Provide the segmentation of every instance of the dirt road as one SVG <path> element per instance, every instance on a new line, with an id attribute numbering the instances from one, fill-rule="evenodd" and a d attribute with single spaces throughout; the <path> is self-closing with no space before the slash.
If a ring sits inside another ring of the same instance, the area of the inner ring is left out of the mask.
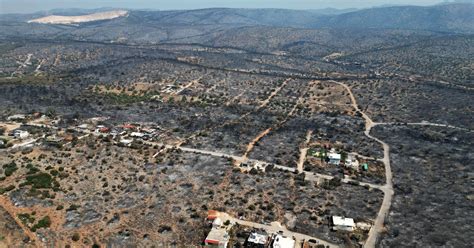
<path id="1" fill-rule="evenodd" d="M 364 134 L 369 138 L 377 142 L 382 145 L 384 152 L 384 156 L 382 160 L 385 168 L 385 175 L 386 181 L 385 185 L 379 188 L 381 190 L 384 192 L 384 196 L 382 204 L 377 216 L 371 229 L 370 229 L 368 237 L 364 245 L 364 247 L 370 248 L 374 247 L 380 234 L 384 229 L 384 221 L 386 216 L 388 216 L 389 211 L 394 193 L 393 188 L 392 177 L 393 179 L 390 163 L 390 149 L 389 145 L 377 138 L 370 135 L 371 129 L 381 123 L 374 123 L 370 117 L 360 109 L 350 87 L 343 83 L 334 81 L 330 81 L 342 86 L 348 91 L 351 101 L 352 105 L 357 112 L 361 114 L 365 121 L 365 129 Z"/>
<path id="2" fill-rule="evenodd" d="M 303 172 L 304 163 L 306 159 L 307 152 L 309 148 L 308 147 L 311 137 L 313 131 L 309 129 L 306 135 L 306 139 L 304 144 L 300 149 L 300 156 L 297 165 L 297 170 L 299 173 Z"/>

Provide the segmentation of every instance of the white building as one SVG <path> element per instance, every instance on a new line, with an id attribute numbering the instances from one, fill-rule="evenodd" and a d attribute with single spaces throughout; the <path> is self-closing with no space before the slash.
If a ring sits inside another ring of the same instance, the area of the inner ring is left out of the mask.
<path id="1" fill-rule="evenodd" d="M 247 243 L 252 245 L 252 247 L 265 247 L 266 244 L 268 240 L 268 236 L 267 235 L 259 234 L 255 232 L 254 232 L 252 233 L 251 233 L 247 240 Z"/>
<path id="2" fill-rule="evenodd" d="M 218 228 L 222 226 L 223 225 L 223 221 L 219 218 L 215 218 L 212 224 L 212 225 L 214 228 Z"/>
<path id="3" fill-rule="evenodd" d="M 129 135 L 132 137 L 142 138 L 146 135 L 144 133 L 138 132 L 133 132 Z"/>
<path id="4" fill-rule="evenodd" d="M 89 129 L 89 125 L 87 124 L 82 124 L 77 127 L 80 129 L 85 130 Z"/>
<path id="5" fill-rule="evenodd" d="M 120 143 L 127 146 L 131 145 L 131 144 L 133 141 L 133 139 L 120 139 Z"/>
<path id="6" fill-rule="evenodd" d="M 341 154 L 340 154 L 332 151 L 328 153 L 329 163 L 335 165 L 339 165 L 341 160 Z"/>
<path id="7" fill-rule="evenodd" d="M 15 130 L 14 133 L 14 137 L 20 139 L 24 139 L 29 137 L 29 132 L 27 131 L 19 130 Z"/>
<path id="8" fill-rule="evenodd" d="M 356 158 L 356 157 L 350 154 L 349 154 L 346 159 L 345 162 L 345 166 L 351 168 L 355 170 L 358 170 L 359 168 L 359 162 Z"/>
<path id="9" fill-rule="evenodd" d="M 206 246 L 216 247 L 223 248 L 227 248 L 228 243 L 230 239 L 230 237 L 226 229 L 217 227 L 213 227 L 206 238 L 205 241 Z"/>
<path id="10" fill-rule="evenodd" d="M 334 230 L 353 231 L 355 228 L 355 223 L 353 219 L 352 218 L 348 218 L 337 216 L 332 216 L 332 219 L 331 217 L 333 227 L 331 228 Z"/>
<path id="11" fill-rule="evenodd" d="M 279 234 L 277 234 L 273 237 L 273 241 L 271 247 L 274 248 L 294 248 L 295 246 L 295 240 L 291 238 L 286 237 Z"/>
<path id="12" fill-rule="evenodd" d="M 7 120 L 10 121 L 21 121 L 26 119 L 26 115 L 20 114 L 17 114 L 7 117 Z"/>

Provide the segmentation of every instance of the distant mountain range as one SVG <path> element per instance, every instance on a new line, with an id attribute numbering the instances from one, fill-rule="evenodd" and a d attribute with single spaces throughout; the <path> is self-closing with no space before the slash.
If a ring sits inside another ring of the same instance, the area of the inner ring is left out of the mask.
<path id="1" fill-rule="evenodd" d="M 105 34 L 109 37 L 115 37 L 113 32 L 143 34 L 147 34 L 146 39 L 151 39 L 155 35 L 163 36 L 165 31 L 168 37 L 171 30 L 172 37 L 177 29 L 182 33 L 202 35 L 207 32 L 224 31 L 232 28 L 262 26 L 308 29 L 387 29 L 420 30 L 434 32 L 474 34 L 474 5 L 467 3 L 451 3 L 427 7 L 411 6 L 398 6 L 373 8 L 360 10 L 352 9 L 339 10 L 335 9 L 311 10 L 265 9 L 242 9 L 218 8 L 191 10 L 158 11 L 144 10 L 130 10 L 126 16 L 108 20 L 96 21 L 89 23 L 82 23 L 73 27 L 65 25 L 41 24 L 27 23 L 28 21 L 53 15 L 75 16 L 113 10 L 109 8 L 105 8 L 97 10 L 61 9 L 31 14 L 8 14 L 0 15 L 0 37 L 5 36 L 37 35 L 46 34 L 51 35 L 59 33 L 63 36 L 73 37 L 78 34 L 82 37 L 88 36 L 90 28 L 91 33 Z M 104 32 L 97 32 L 102 28 Z"/>
<path id="2" fill-rule="evenodd" d="M 408 6 L 399 6 L 367 9 L 338 15 L 327 18 L 319 18 L 313 27 L 344 28 L 379 28 L 400 29 L 425 30 L 447 32 L 463 32 L 472 33 L 474 30 L 474 4 L 447 4 L 428 7 Z"/>

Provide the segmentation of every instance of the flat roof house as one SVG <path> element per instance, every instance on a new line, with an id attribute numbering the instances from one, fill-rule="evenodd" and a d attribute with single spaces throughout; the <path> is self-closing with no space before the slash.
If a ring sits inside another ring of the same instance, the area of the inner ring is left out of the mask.
<path id="1" fill-rule="evenodd" d="M 84 123 L 85 124 L 81 124 L 77 126 L 79 129 L 85 130 L 89 129 L 89 125 Z"/>
<path id="2" fill-rule="evenodd" d="M 22 121 L 26 119 L 26 115 L 20 114 L 17 114 L 7 117 L 7 120 L 10 121 Z"/>
<path id="3" fill-rule="evenodd" d="M 127 146 L 131 145 L 131 144 L 133 141 L 133 139 L 122 139 L 124 138 L 120 139 L 120 143 Z"/>
<path id="4" fill-rule="evenodd" d="M 13 135 L 14 135 L 15 138 L 23 139 L 29 137 L 29 132 L 27 131 L 19 130 L 15 130 Z"/>
<path id="5" fill-rule="evenodd" d="M 204 242 L 206 246 L 217 247 L 221 248 L 226 248 L 228 243 L 230 239 L 230 237 L 225 228 L 223 228 L 213 227 L 206 238 Z"/>
<path id="6" fill-rule="evenodd" d="M 333 226 L 332 229 L 334 230 L 353 231 L 355 228 L 355 224 L 353 219 L 351 218 L 347 218 L 339 216 L 332 216 L 331 221 Z"/>
<path id="7" fill-rule="evenodd" d="M 359 168 L 359 162 L 356 158 L 356 157 L 350 154 L 349 154 L 346 159 L 345 161 L 345 165 L 346 167 L 351 168 L 355 170 L 358 170 Z"/>
<path id="8" fill-rule="evenodd" d="M 271 246 L 269 247 L 276 248 L 295 248 L 295 240 L 291 238 L 286 237 L 279 234 L 277 234 L 273 236 L 273 240 Z"/>
<path id="9" fill-rule="evenodd" d="M 263 234 L 259 234 L 259 233 L 254 232 L 252 233 L 251 233 L 247 240 L 247 242 L 246 247 L 257 248 L 264 248 L 268 241 L 268 236 Z"/>
<path id="10" fill-rule="evenodd" d="M 333 152 L 329 152 L 331 153 L 328 153 L 329 163 L 335 165 L 339 165 L 341 160 L 341 154 Z"/>
<path id="11" fill-rule="evenodd" d="M 132 137 L 142 138 L 146 135 L 144 133 L 138 132 L 133 132 L 129 135 Z"/>

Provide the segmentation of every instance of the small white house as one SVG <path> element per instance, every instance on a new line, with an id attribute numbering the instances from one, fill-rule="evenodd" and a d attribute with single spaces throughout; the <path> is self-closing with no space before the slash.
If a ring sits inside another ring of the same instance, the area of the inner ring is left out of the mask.
<path id="1" fill-rule="evenodd" d="M 26 119 L 26 115 L 20 114 L 17 114 L 7 117 L 7 120 L 10 121 L 22 121 Z"/>
<path id="2" fill-rule="evenodd" d="M 131 145 L 131 144 L 133 141 L 133 139 L 120 139 L 120 143 L 127 146 Z"/>
<path id="3" fill-rule="evenodd" d="M 20 139 L 24 139 L 29 137 L 29 133 L 28 131 L 20 130 L 15 130 L 14 133 L 14 137 Z"/>
<path id="4" fill-rule="evenodd" d="M 146 135 L 145 134 L 140 132 L 132 132 L 130 135 L 131 137 L 142 138 Z"/>
<path id="5" fill-rule="evenodd" d="M 295 246 L 295 240 L 291 238 L 286 237 L 278 234 L 276 234 L 273 238 L 272 246 L 270 247 L 275 248 L 294 248 Z"/>
<path id="6" fill-rule="evenodd" d="M 340 154 L 332 151 L 328 153 L 329 163 L 335 165 L 339 165 L 341 160 L 341 154 Z"/>
<path id="7" fill-rule="evenodd" d="M 247 240 L 247 243 L 251 245 L 253 247 L 264 247 L 266 244 L 268 240 L 268 236 L 263 234 L 259 234 L 259 233 L 254 232 L 252 233 L 251 233 Z"/>
<path id="8" fill-rule="evenodd" d="M 228 243 L 230 239 L 230 237 L 226 229 L 222 228 L 217 228 L 213 227 L 204 241 L 206 246 L 216 247 L 223 248 L 227 248 Z"/>
<path id="9" fill-rule="evenodd" d="M 89 129 L 89 125 L 85 123 L 80 125 L 79 124 L 78 128 L 84 130 L 85 130 Z"/>
<path id="10" fill-rule="evenodd" d="M 354 230 L 356 225 L 355 224 L 354 220 L 351 218 L 347 218 L 339 216 L 332 216 L 331 220 L 332 222 L 333 227 L 331 228 L 334 230 L 353 231 Z"/>
<path id="11" fill-rule="evenodd" d="M 346 159 L 345 161 L 345 165 L 346 167 L 351 168 L 355 170 L 358 170 L 359 168 L 359 162 L 356 158 L 356 157 L 350 154 L 349 154 Z"/>

